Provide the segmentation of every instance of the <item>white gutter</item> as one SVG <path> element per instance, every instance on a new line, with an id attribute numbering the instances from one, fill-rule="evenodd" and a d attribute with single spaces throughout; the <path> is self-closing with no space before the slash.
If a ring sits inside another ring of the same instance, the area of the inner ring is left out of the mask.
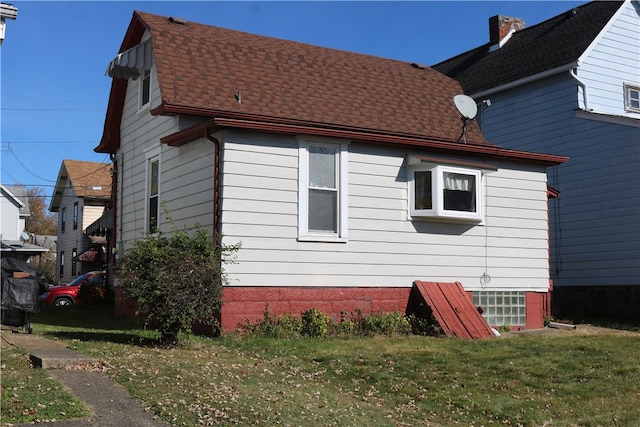
<path id="1" fill-rule="evenodd" d="M 586 111 L 590 111 L 588 104 L 587 87 L 586 83 L 579 78 L 576 73 L 577 68 L 572 68 L 569 72 L 571 76 L 575 79 L 582 88 L 583 90 L 583 101 L 584 107 L 582 108 Z"/>
<path id="2" fill-rule="evenodd" d="M 519 86 L 565 72 L 570 71 L 578 66 L 578 62 L 577 61 L 533 75 L 492 88 L 476 93 L 470 94 L 471 98 L 477 99 Z"/>

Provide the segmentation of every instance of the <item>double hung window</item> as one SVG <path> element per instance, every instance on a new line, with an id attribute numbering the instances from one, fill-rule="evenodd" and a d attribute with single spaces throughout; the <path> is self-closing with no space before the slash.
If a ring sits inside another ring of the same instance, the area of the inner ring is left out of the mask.
<path id="1" fill-rule="evenodd" d="M 63 207 L 61 211 L 60 218 L 61 216 L 61 233 L 65 233 L 66 225 L 66 207 Z"/>
<path id="2" fill-rule="evenodd" d="M 158 231 L 159 225 L 160 191 L 160 147 L 158 146 L 146 151 L 145 155 L 146 159 L 146 207 L 145 205 L 146 231 L 149 233 L 154 233 Z"/>
<path id="3" fill-rule="evenodd" d="M 71 269 L 71 273 L 74 278 L 77 274 L 77 257 L 78 253 L 77 252 L 77 248 L 73 248 L 72 251 Z"/>
<path id="4" fill-rule="evenodd" d="M 299 213 L 298 217 L 299 233 L 299 240 L 343 241 L 347 236 L 347 144 L 310 140 L 301 140 L 299 147 Z"/>
<path id="5" fill-rule="evenodd" d="M 62 277 L 64 276 L 65 259 L 65 255 L 64 251 L 61 251 L 59 257 L 59 276 Z"/>
<path id="6" fill-rule="evenodd" d="M 635 86 L 624 84 L 625 108 L 625 110 L 633 112 L 640 112 L 640 86 Z"/>
<path id="7" fill-rule="evenodd" d="M 410 158 L 408 174 L 409 192 L 409 214 L 411 218 L 438 218 L 446 220 L 477 222 L 483 221 L 484 210 L 483 201 L 483 175 L 480 169 L 462 167 L 425 162 L 419 160 L 412 162 Z"/>
<path id="8" fill-rule="evenodd" d="M 78 228 L 79 214 L 79 207 L 78 202 L 75 202 L 73 206 L 73 228 L 74 230 Z"/>
<path id="9" fill-rule="evenodd" d="M 151 83 L 151 70 L 147 69 L 140 70 L 139 85 L 139 109 L 143 109 L 150 103 Z"/>

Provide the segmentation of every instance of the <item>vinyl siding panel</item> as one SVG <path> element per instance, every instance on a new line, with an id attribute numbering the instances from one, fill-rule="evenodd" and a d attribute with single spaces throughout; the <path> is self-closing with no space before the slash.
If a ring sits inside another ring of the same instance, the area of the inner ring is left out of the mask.
<path id="1" fill-rule="evenodd" d="M 640 119 L 640 113 L 624 112 L 624 99 L 623 84 L 628 83 L 640 86 L 640 21 L 640 15 L 636 7 L 629 1 L 621 12 L 591 49 L 583 60 L 583 64 L 579 67 L 578 76 L 588 84 L 589 108 L 599 112 L 638 118 Z"/>
<path id="2" fill-rule="evenodd" d="M 6 195 L 3 189 L 0 199 L 0 219 L 1 223 L 0 234 L 3 240 L 18 240 L 20 235 L 23 230 L 20 229 L 19 206 L 12 197 L 7 194 Z"/>
<path id="3" fill-rule="evenodd" d="M 147 221 L 146 169 L 147 165 L 146 154 L 150 149 L 160 148 L 160 202 L 166 202 L 166 210 L 177 227 L 200 225 L 210 229 L 213 223 L 213 182 L 214 146 L 210 141 L 203 139 L 192 142 L 182 147 L 168 147 L 160 144 L 160 138 L 178 131 L 177 117 L 152 116 L 148 111 L 161 103 L 161 99 L 157 86 L 155 71 L 153 69 L 151 84 L 151 107 L 138 111 L 138 81 L 129 80 L 121 126 L 121 147 L 119 153 L 120 168 L 118 200 L 119 204 L 118 221 L 120 225 L 118 240 L 123 248 L 142 235 Z M 172 227 L 161 205 L 159 225 L 162 232 L 169 232 Z"/>
<path id="4" fill-rule="evenodd" d="M 242 243 L 236 264 L 225 266 L 234 286 L 378 286 L 409 287 L 415 279 L 461 281 L 467 289 L 480 288 L 479 278 L 486 269 L 492 278 L 490 286 L 498 288 L 546 291 L 548 287 L 548 252 L 546 182 L 545 170 L 517 170 L 511 165 L 502 165 L 498 171 L 487 175 L 487 226 L 408 220 L 406 152 L 372 145 L 351 143 L 349 147 L 349 240 L 345 243 L 297 242 L 297 156 L 298 144 L 296 138 L 236 132 L 224 136 L 223 234 L 226 243 Z"/>
<path id="5" fill-rule="evenodd" d="M 560 199 L 550 201 L 551 269 L 554 286 L 577 285 L 629 285 L 640 284 L 640 127 L 629 118 L 627 125 L 604 121 L 601 115 L 593 115 L 593 119 L 578 117 L 575 112 L 576 82 L 568 74 L 547 79 L 492 96 L 492 105 L 484 111 L 484 131 L 487 139 L 504 147 L 569 156 L 570 160 L 565 164 L 548 169 L 549 184 L 560 191 Z M 517 201 L 518 209 L 528 205 L 529 201 Z M 617 95 L 622 93 L 621 85 L 612 91 Z M 505 112 L 511 105 L 518 113 Z M 512 208 L 507 204 L 505 211 Z M 515 191 L 510 194 L 515 199 Z"/>
<path id="6" fill-rule="evenodd" d="M 101 217 L 104 212 L 104 206 L 93 206 L 87 205 L 83 202 L 79 204 L 79 229 L 80 227 L 84 233 L 87 227 Z M 72 214 L 73 212 L 73 205 L 72 207 Z M 70 219 L 73 221 L 73 218 Z"/>

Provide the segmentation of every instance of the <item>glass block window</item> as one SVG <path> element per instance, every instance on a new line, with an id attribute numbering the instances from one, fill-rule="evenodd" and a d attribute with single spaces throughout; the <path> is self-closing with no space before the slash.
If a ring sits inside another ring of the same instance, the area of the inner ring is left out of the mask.
<path id="1" fill-rule="evenodd" d="M 489 325 L 494 326 L 501 326 L 505 325 L 514 326 L 526 325 L 526 304 L 525 293 L 520 291 L 477 291 L 473 293 L 473 304 L 480 307 L 484 310 L 483 316 Z"/>

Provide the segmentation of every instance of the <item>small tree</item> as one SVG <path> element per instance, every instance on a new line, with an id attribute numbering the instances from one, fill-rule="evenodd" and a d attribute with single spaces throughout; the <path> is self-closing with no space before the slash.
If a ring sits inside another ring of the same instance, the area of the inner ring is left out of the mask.
<path id="1" fill-rule="evenodd" d="M 222 263 L 231 261 L 240 246 L 223 246 L 221 241 L 213 239 L 203 230 L 199 229 L 191 236 L 185 231 L 176 230 L 168 238 L 160 233 L 135 241 L 130 249 L 121 258 L 118 265 L 118 284 L 126 290 L 127 296 L 143 307 L 148 319 L 157 323 L 163 344 L 178 344 L 179 334 L 189 330 L 196 321 L 206 325 L 217 327 L 216 315 L 222 307 L 222 287 L 227 280 L 222 268 Z"/>

